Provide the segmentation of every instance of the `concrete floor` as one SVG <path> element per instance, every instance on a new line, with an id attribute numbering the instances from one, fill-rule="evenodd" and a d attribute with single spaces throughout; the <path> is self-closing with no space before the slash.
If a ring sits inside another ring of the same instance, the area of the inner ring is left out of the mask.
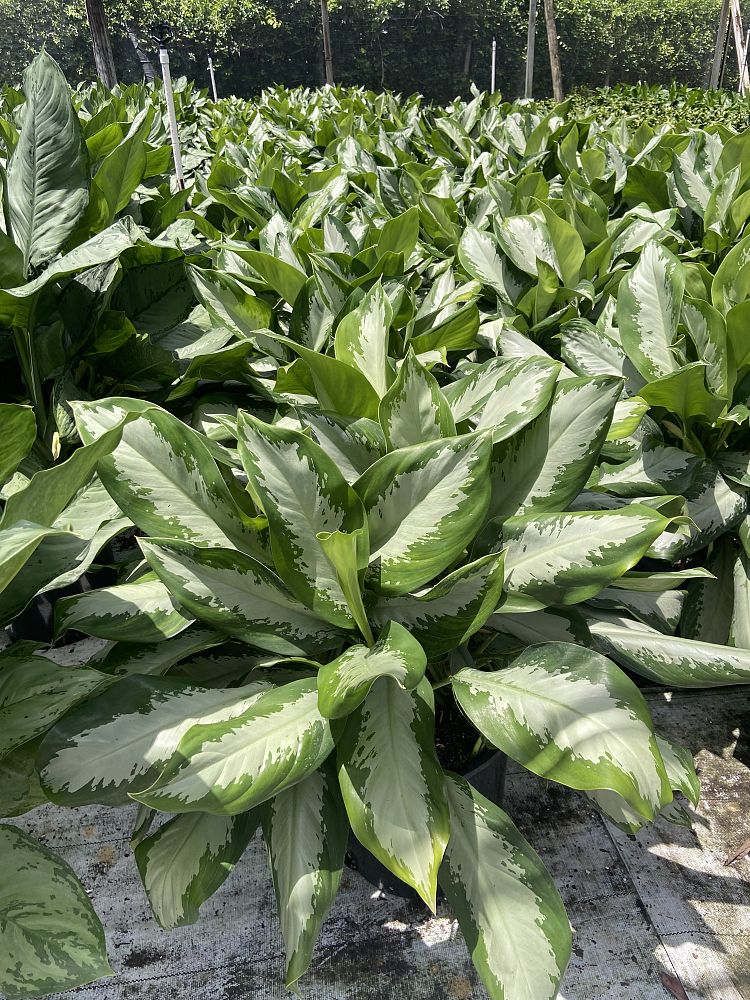
<path id="1" fill-rule="evenodd" d="M 750 1000 L 750 859 L 726 868 L 723 861 L 750 836 L 750 690 L 647 693 L 659 733 L 689 746 L 696 755 L 704 791 L 692 831 L 660 822 L 632 839 L 604 822 L 580 795 L 545 782 L 514 766 L 508 774 L 506 808 L 551 870 L 564 897 L 575 932 L 574 953 L 559 996 L 569 1000 Z M 207 1000 L 276 1000 L 289 995 L 282 986 L 283 955 L 263 846 L 257 839 L 219 892 L 204 905 L 199 924 L 165 933 L 152 920 L 129 849 L 132 811 L 85 807 L 72 814 L 44 805 L 16 822 L 69 861 L 91 893 L 105 926 L 115 978 L 74 991 L 83 1000 Z M 346 870 L 341 891 L 325 927 L 302 995 L 313 1000 L 486 1000 L 447 906 L 434 919 L 417 905 L 377 894 L 357 874 Z"/>

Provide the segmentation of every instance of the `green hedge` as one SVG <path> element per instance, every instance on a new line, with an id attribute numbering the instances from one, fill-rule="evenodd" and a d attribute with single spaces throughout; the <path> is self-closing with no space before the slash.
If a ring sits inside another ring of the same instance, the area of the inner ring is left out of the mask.
<path id="1" fill-rule="evenodd" d="M 336 81 L 404 92 L 420 91 L 432 100 L 445 101 L 459 93 L 466 94 L 473 79 L 480 88 L 488 87 L 491 38 L 498 41 L 498 87 L 509 96 L 517 96 L 522 85 L 527 13 L 527 0 L 331 0 L 331 20 Z M 210 48 L 216 59 L 221 90 L 247 96 L 272 83 L 318 85 L 322 77 L 319 14 L 319 0 L 111 0 L 107 4 L 120 76 L 126 80 L 137 79 L 139 69 L 125 31 L 133 23 L 145 40 L 151 22 L 167 18 L 177 35 L 172 49 L 174 68 L 206 84 L 205 49 Z M 720 0 L 556 0 L 566 88 L 640 81 L 703 84 L 710 61 Z M 0 0 L 0 77 L 12 82 L 43 41 L 72 80 L 90 78 L 94 73 L 83 0 L 55 3 L 38 0 Z M 549 89 L 546 40 L 541 9 L 537 38 L 537 94 L 543 96 Z"/>

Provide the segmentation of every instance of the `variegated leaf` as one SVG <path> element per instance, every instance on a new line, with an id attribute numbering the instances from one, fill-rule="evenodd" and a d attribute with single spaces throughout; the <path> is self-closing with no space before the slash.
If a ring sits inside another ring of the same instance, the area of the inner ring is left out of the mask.
<path id="1" fill-rule="evenodd" d="M 186 812 L 203 811 L 234 816 L 258 805 L 299 781 L 318 768 L 329 755 L 334 746 L 328 721 L 318 713 L 315 678 L 303 678 L 265 691 L 241 713 L 228 713 L 212 722 L 206 719 L 194 725 L 183 735 L 159 777 L 149 788 L 130 796 L 146 806 L 168 812 Z"/>
<path id="2" fill-rule="evenodd" d="M 2 824 L 0 828 L 0 862 L 7 874 L 0 888 L 0 988 L 9 1000 L 25 1000 L 71 989 L 113 974 L 107 960 L 104 931 L 84 889 L 68 865 L 16 827 Z"/>
<path id="3" fill-rule="evenodd" d="M 49 732 L 40 749 L 39 762 L 43 788 L 52 801 L 68 806 L 98 802 L 110 805 L 122 805 L 128 803 L 128 792 L 149 786 L 173 754 L 185 734 L 199 721 L 209 725 L 213 718 L 225 720 L 241 714 L 254 703 L 268 686 L 267 682 L 254 682 L 241 688 L 211 690 L 185 684 L 175 680 L 132 675 L 121 680 L 107 691 L 70 712 Z"/>
<path id="4" fill-rule="evenodd" d="M 635 618 L 650 626 L 666 633 L 674 633 L 679 623 L 686 595 L 684 591 L 676 590 L 666 590 L 660 593 L 634 591 L 613 586 L 600 591 L 595 597 L 588 599 L 591 606 L 608 610 L 627 611 Z"/>
<path id="5" fill-rule="evenodd" d="M 334 567 L 326 556 L 318 536 L 321 532 L 358 532 L 365 526 L 365 514 L 360 499 L 324 450 L 307 436 L 295 430 L 269 425 L 243 412 L 238 421 L 238 444 L 241 458 L 255 494 L 259 498 L 269 523 L 272 553 L 277 570 L 296 597 L 319 617 L 341 627 L 353 628 L 354 621 Z M 362 546 L 367 549 L 366 534 L 362 534 Z"/>
<path id="6" fill-rule="evenodd" d="M 685 285 L 685 275 L 681 262 L 660 243 L 651 240 L 644 248 L 636 266 L 628 273 L 619 286 L 617 304 L 617 320 L 622 343 L 631 361 L 646 380 L 664 377 L 686 364 L 687 359 L 678 345 L 677 331 Z"/>
<path id="7" fill-rule="evenodd" d="M 318 673 L 318 708 L 325 718 L 340 718 L 348 715 L 362 703 L 375 681 L 380 677 L 390 677 L 407 690 L 414 688 L 424 676 L 426 665 L 425 653 L 418 641 L 401 625 L 392 620 L 383 630 L 376 643 L 370 648 L 363 645 L 350 647 L 337 658 L 322 666 Z"/>
<path id="8" fill-rule="evenodd" d="M 457 918 L 476 969 L 492 1000 L 553 1000 L 570 956 L 571 931 L 563 903 L 552 879 L 537 855 L 503 811 L 472 788 L 465 780 L 448 774 L 446 782 L 450 813 L 451 835 L 440 872 L 440 883 Z"/>
<path id="9" fill-rule="evenodd" d="M 122 643 L 110 644 L 90 661 L 90 665 L 106 673 L 115 675 L 138 674 L 157 676 L 164 674 L 173 666 L 189 656 L 200 651 L 226 642 L 226 634 L 207 629 L 197 623 L 178 635 L 170 639 L 154 643 Z"/>
<path id="10" fill-rule="evenodd" d="M 586 483 L 595 465 L 604 442 L 622 389 L 622 382 L 609 376 L 598 376 L 594 378 L 570 378 L 558 383 L 551 406 L 520 431 L 494 449 L 491 474 L 492 494 L 489 516 L 503 519 L 523 512 L 566 509 Z"/>
<path id="11" fill-rule="evenodd" d="M 383 593 L 402 594 L 425 584 L 451 563 L 471 541 L 484 519 L 489 499 L 488 469 L 490 454 L 490 443 L 485 433 L 445 439 L 392 452 L 371 466 L 354 486 L 364 503 L 369 525 L 372 572 L 377 585 Z"/>
<path id="12" fill-rule="evenodd" d="M 721 537 L 713 547 L 705 563 L 705 577 L 687 581 L 687 591 L 680 624 L 680 632 L 683 637 L 728 646 L 734 611 L 734 572 L 736 553 L 732 538 L 726 535 Z"/>
<path id="13" fill-rule="evenodd" d="M 112 587 L 91 590 L 78 595 L 58 600 L 55 605 L 55 634 L 57 638 L 72 627 L 85 634 L 111 640 L 145 643 L 154 642 L 172 637 L 187 629 L 194 619 L 183 614 L 165 586 L 154 573 L 147 573 L 134 582 Z"/>
<path id="14" fill-rule="evenodd" d="M 424 901 L 434 910 L 436 902 L 437 874 L 449 836 L 449 822 L 443 775 L 434 750 L 434 697 L 429 683 L 424 679 L 413 691 L 405 690 L 389 678 L 381 678 L 372 688 L 362 704 L 350 715 L 337 739 L 339 778 L 346 808 L 352 828 L 359 841 L 394 874 L 416 890 Z"/>
<path id="15" fill-rule="evenodd" d="M 31 642 L 17 642 L 0 653 L 0 759 L 43 733 L 78 702 L 90 695 L 100 687 L 111 682 L 109 678 L 96 670 L 80 667 L 74 669 L 61 667 L 43 656 L 35 654 L 36 644 Z"/>
<path id="16" fill-rule="evenodd" d="M 253 534 L 245 524 L 203 436 L 192 430 L 176 417 L 158 408 L 150 408 L 133 419 L 133 412 L 110 401 L 109 405 L 76 404 L 77 426 L 84 440 L 94 438 L 127 418 L 120 443 L 114 451 L 98 464 L 100 478 L 121 509 L 142 531 L 152 535 L 177 538 L 203 545 L 221 545 L 252 551 L 257 547 Z"/>
<path id="17" fill-rule="evenodd" d="M 397 449 L 439 438 L 455 436 L 456 430 L 451 409 L 434 376 L 421 364 L 411 350 L 402 363 L 396 380 L 380 401 L 379 418 L 390 448 Z"/>
<path id="18" fill-rule="evenodd" d="M 517 268 L 530 275 L 536 276 L 538 272 L 537 260 L 541 260 L 562 277 L 562 273 L 553 242 L 547 225 L 535 216 L 518 215 L 505 217 L 496 227 L 497 238 L 503 251 Z"/>
<path id="19" fill-rule="evenodd" d="M 207 548 L 169 539 L 141 539 L 141 547 L 149 564 L 184 609 L 209 626 L 263 649 L 285 655 L 312 653 L 335 646 L 340 642 L 342 634 L 295 599 L 276 575 L 251 557 L 233 549 Z"/>
<path id="20" fill-rule="evenodd" d="M 299 414 L 301 422 L 310 428 L 314 438 L 336 465 L 348 483 L 353 483 L 379 458 L 385 453 L 386 445 L 382 430 L 379 424 L 364 418 L 357 420 L 328 413 L 324 414 L 309 410 L 299 410 Z"/>
<path id="21" fill-rule="evenodd" d="M 318 934 L 339 887 L 347 841 L 348 823 L 334 769 L 326 766 L 313 772 L 302 781 L 281 792 L 261 808 L 264 838 L 267 844 L 286 955 L 285 985 L 290 990 L 307 969 Z"/>
<path id="22" fill-rule="evenodd" d="M 485 622 L 494 611 L 501 599 L 504 575 L 504 552 L 496 554 L 492 553 L 457 569 L 424 592 L 391 597 L 380 595 L 370 612 L 370 618 L 381 629 L 391 621 L 400 623 L 408 628 L 430 659 L 446 654 L 467 641 Z"/>
<path id="23" fill-rule="evenodd" d="M 458 258 L 468 274 L 495 291 L 501 301 L 510 305 L 516 302 L 524 290 L 523 276 L 518 275 L 503 255 L 498 252 L 498 246 L 490 235 L 472 227 L 468 227 L 462 236 L 458 248 Z"/>
<path id="24" fill-rule="evenodd" d="M 668 523 L 658 512 L 647 507 L 633 504 L 626 508 L 608 511 L 543 514 L 529 518 L 512 518 L 505 522 L 497 547 L 505 547 L 505 588 L 507 596 L 501 607 L 508 610 L 538 610 L 553 605 L 578 603 L 592 597 L 616 580 L 640 560 Z"/>
<path id="25" fill-rule="evenodd" d="M 392 307 L 379 280 L 364 297 L 356 308 L 345 315 L 338 325 L 335 336 L 335 355 L 338 360 L 347 364 L 363 374 L 381 399 L 393 381 L 394 375 L 388 355 L 389 328 L 392 318 Z"/>
<path id="26" fill-rule="evenodd" d="M 139 873 L 152 911 L 160 926 L 167 929 L 194 923 L 198 920 L 200 906 L 221 886 L 237 863 L 258 827 L 258 813 L 250 812 L 235 816 L 224 816 L 197 812 L 175 816 L 136 844 L 134 854 Z"/>
<path id="27" fill-rule="evenodd" d="M 465 666 L 452 676 L 453 690 L 462 709 L 485 738 L 536 774 L 576 789 L 610 789 L 622 795 L 634 809 L 650 820 L 672 797 L 645 700 L 633 682 L 615 665 L 595 651 L 567 643 L 547 643 L 527 649 L 507 668 L 488 672 Z"/>
<path id="28" fill-rule="evenodd" d="M 639 622 L 600 612 L 598 619 L 589 621 L 590 631 L 597 648 L 637 674 L 671 687 L 686 688 L 700 687 L 705 688 L 750 683 L 750 650 L 742 649 L 662 634 Z"/>

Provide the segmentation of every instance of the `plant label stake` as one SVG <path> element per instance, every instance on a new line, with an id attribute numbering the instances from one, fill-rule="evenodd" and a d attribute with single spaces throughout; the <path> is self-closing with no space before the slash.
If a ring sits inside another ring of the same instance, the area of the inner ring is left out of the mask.
<path id="1" fill-rule="evenodd" d="M 154 27 L 153 36 L 159 47 L 159 59 L 161 67 L 166 101 L 171 142 L 172 146 L 176 179 L 180 189 L 184 189 L 185 185 L 180 143 L 175 110 L 168 51 L 166 45 L 170 32 L 167 24 L 159 24 Z"/>
<path id="2" fill-rule="evenodd" d="M 207 53 L 208 68 L 211 86 L 212 93 L 214 101 L 218 100 L 215 76 L 213 63 L 211 54 Z"/>
<path id="3" fill-rule="evenodd" d="M 492 43 L 491 66 L 491 92 L 493 95 L 495 91 L 496 79 L 496 39 L 493 38 Z"/>

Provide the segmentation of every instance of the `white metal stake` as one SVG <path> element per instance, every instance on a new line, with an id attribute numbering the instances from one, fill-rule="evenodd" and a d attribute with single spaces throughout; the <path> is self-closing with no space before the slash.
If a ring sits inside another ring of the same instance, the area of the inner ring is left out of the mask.
<path id="1" fill-rule="evenodd" d="M 208 58 L 208 67 L 211 85 L 212 92 L 214 101 L 217 101 L 218 99 L 215 76 L 214 71 L 213 63 L 211 55 L 209 53 Z"/>
<path id="2" fill-rule="evenodd" d="M 491 67 L 491 92 L 493 95 L 495 91 L 496 81 L 496 41 L 493 37 L 492 44 Z"/>
<path id="3" fill-rule="evenodd" d="M 168 52 L 164 46 L 160 44 L 159 54 L 167 106 L 170 134 L 174 160 L 176 178 L 179 188 L 184 189 L 185 185 L 181 152 L 174 102 Z"/>

